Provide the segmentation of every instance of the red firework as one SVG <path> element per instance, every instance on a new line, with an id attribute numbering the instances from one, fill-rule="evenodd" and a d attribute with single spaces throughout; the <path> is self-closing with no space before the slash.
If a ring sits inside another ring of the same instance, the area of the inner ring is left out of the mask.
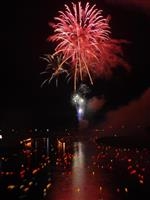
<path id="1" fill-rule="evenodd" d="M 92 85 L 94 76 L 101 76 L 110 74 L 112 72 L 112 68 L 119 66 L 128 67 L 128 65 L 122 57 L 123 52 L 122 50 L 121 43 L 126 41 L 120 40 L 115 40 L 110 38 L 111 33 L 109 23 L 109 17 L 105 18 L 102 15 L 102 10 L 98 10 L 95 5 L 91 6 L 87 1 L 85 7 L 82 7 L 81 2 L 77 4 L 72 3 L 72 7 L 70 8 L 65 4 L 65 11 L 59 11 L 58 17 L 55 17 L 55 23 L 48 23 L 54 30 L 53 35 L 49 36 L 48 39 L 49 42 L 56 42 L 56 46 L 55 51 L 53 55 L 49 55 L 49 61 L 56 60 L 54 59 L 61 56 L 61 60 L 53 67 L 52 74 L 48 81 L 50 81 L 55 78 L 62 73 L 70 74 L 71 79 L 73 76 L 74 84 L 74 90 L 76 90 L 77 80 L 82 80 L 88 77 Z"/>

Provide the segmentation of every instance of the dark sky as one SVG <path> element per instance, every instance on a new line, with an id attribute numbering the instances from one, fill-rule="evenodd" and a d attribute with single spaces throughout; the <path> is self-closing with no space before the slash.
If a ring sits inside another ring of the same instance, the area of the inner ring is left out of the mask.
<path id="1" fill-rule="evenodd" d="M 72 85 L 68 85 L 62 81 L 57 88 L 52 85 L 47 85 L 41 89 L 40 86 L 44 78 L 40 74 L 44 69 L 40 60 L 40 56 L 52 50 L 52 46 L 47 43 L 46 39 L 51 31 L 47 23 L 52 20 L 57 15 L 57 11 L 63 9 L 63 4 L 71 1 L 55 0 L 47 0 L 34 3 L 30 1 L 21 1 L 15 5 L 15 9 L 12 9 L 10 5 L 7 11 L 7 17 L 4 16 L 4 28 L 2 32 L 2 51 L 3 61 L 1 64 L 0 83 L 1 91 L 1 104 L 0 126 L 5 127 L 61 127 L 72 126 L 77 123 L 76 118 L 75 110 L 71 103 Z M 99 96 L 104 95 L 107 102 L 106 107 L 103 111 L 103 115 L 110 110 L 114 110 L 121 106 L 128 104 L 131 101 L 138 99 L 145 91 L 149 86 L 150 82 L 149 75 L 150 62 L 149 58 L 150 32 L 150 19 L 147 12 L 148 8 L 145 4 L 135 4 L 134 0 L 131 8 L 128 4 L 121 4 L 114 1 L 97 1 L 97 6 L 97 7 L 104 10 L 104 14 L 110 14 L 112 17 L 111 25 L 113 37 L 127 39 L 132 42 L 130 43 L 125 52 L 125 56 L 132 66 L 132 71 L 128 74 L 118 70 L 110 80 L 98 80 L 92 88 L 91 96 Z M 96 1 L 92 1 L 90 2 L 95 3 Z"/>

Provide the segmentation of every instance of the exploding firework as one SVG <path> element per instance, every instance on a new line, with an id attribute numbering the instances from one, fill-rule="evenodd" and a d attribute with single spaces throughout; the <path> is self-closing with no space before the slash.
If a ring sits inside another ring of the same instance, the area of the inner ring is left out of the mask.
<path id="1" fill-rule="evenodd" d="M 85 110 L 86 101 L 87 100 L 79 95 L 81 94 L 75 93 L 72 97 L 72 101 L 76 108 L 77 112 L 77 116 L 80 122 L 81 119 L 83 119 Z"/>
<path id="2" fill-rule="evenodd" d="M 60 74 L 65 73 L 68 78 L 68 80 L 73 79 L 74 91 L 76 91 L 78 81 L 89 80 L 92 85 L 93 83 L 93 79 L 98 76 L 107 76 L 112 73 L 112 69 L 118 66 L 122 66 L 128 69 L 128 64 L 123 58 L 123 54 L 122 43 L 127 42 L 124 40 L 115 40 L 110 37 L 111 32 L 109 24 L 110 17 L 104 18 L 102 14 L 102 10 L 98 10 L 95 5 L 92 6 L 87 2 L 84 8 L 79 1 L 77 4 L 72 3 L 72 7 L 65 5 L 65 11 L 58 11 L 58 16 L 54 18 L 55 22 L 48 24 L 54 29 L 54 33 L 48 37 L 48 42 L 55 42 L 56 44 L 55 52 L 51 56 L 49 54 L 48 65 L 45 72 L 51 72 L 51 75 L 46 81 L 52 82 L 50 81 L 55 78 L 57 79 Z M 51 64 L 54 60 L 59 61 L 53 65 Z"/>

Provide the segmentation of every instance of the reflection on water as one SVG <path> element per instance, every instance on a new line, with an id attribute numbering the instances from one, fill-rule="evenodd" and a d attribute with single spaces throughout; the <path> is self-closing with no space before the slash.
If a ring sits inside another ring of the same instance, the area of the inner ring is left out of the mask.
<path id="1" fill-rule="evenodd" d="M 145 148 L 140 149 L 136 148 L 124 148 L 105 145 L 96 145 L 94 136 L 78 137 L 68 136 L 65 137 L 28 138 L 12 144 L 6 147 L 0 145 L 0 195 L 6 197 L 14 199 L 20 199 L 27 200 L 31 199 L 42 200 L 117 200 L 142 199 L 145 193 L 150 196 L 149 190 L 150 178 L 150 150 Z"/>
<path id="2" fill-rule="evenodd" d="M 55 177 L 55 181 L 52 185 L 51 190 L 47 196 L 47 200 L 76 200 L 89 200 L 110 199 L 113 197 L 117 199 L 115 194 L 110 190 L 110 186 L 108 185 L 109 179 L 105 180 L 102 173 L 100 175 L 101 170 L 96 167 L 92 159 L 93 159 L 96 152 L 96 146 L 90 138 L 84 140 L 79 138 L 77 140 L 65 138 L 66 142 L 65 143 L 65 149 L 62 148 L 64 141 L 58 141 L 58 150 L 57 163 Z M 107 187 L 103 188 L 104 182 Z"/>
<path id="3" fill-rule="evenodd" d="M 95 138 L 87 136 L 84 139 L 80 137 L 75 140 L 72 138 L 65 138 L 61 141 L 59 149 L 57 156 L 57 162 L 55 174 L 55 182 L 52 184 L 51 189 L 47 196 L 47 200 L 104 200 L 122 200 L 139 199 L 143 199 L 145 195 L 150 196 L 149 188 L 150 180 L 150 150 L 146 148 L 126 147 L 128 148 L 106 145 L 102 144 L 99 146 L 95 144 Z M 65 143 L 65 145 L 61 144 Z"/>
<path id="4" fill-rule="evenodd" d="M 27 138 L 18 142 L 14 140 L 15 144 L 12 144 L 6 147 L 5 146 L 1 147 L 0 162 L 0 189 L 1 195 L 8 197 L 13 197 L 16 199 L 27 199 L 35 197 L 38 197 L 38 199 L 42 199 L 47 194 L 47 190 L 51 187 L 51 181 L 50 164 L 53 156 L 52 155 L 54 152 L 54 145 L 50 139 L 51 138 Z"/>
<path id="5" fill-rule="evenodd" d="M 73 162 L 72 169 L 73 183 L 74 187 L 80 186 L 83 185 L 84 177 L 85 173 L 84 175 L 84 159 L 83 144 L 80 142 L 75 142 L 74 145 L 74 149 Z M 80 172 L 80 176 L 78 175 Z"/>
<path id="6" fill-rule="evenodd" d="M 74 153 L 73 157 L 72 172 L 72 184 L 74 191 L 73 189 L 74 193 L 73 195 L 75 200 L 76 198 L 77 200 L 78 195 L 76 194 L 82 191 L 82 187 L 87 183 L 83 182 L 85 181 L 85 172 L 84 168 L 85 166 L 84 153 L 83 148 L 84 148 L 82 143 L 80 142 L 75 142 L 74 145 Z"/>

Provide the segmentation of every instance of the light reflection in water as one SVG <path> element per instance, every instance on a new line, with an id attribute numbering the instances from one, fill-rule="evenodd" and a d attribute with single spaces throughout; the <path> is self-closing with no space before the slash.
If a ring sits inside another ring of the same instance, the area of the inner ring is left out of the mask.
<path id="1" fill-rule="evenodd" d="M 46 152 L 48 157 L 49 155 L 49 148 L 50 150 L 49 142 L 49 138 L 46 138 Z"/>
<path id="2" fill-rule="evenodd" d="M 63 153 L 65 153 L 65 142 L 63 142 L 62 147 L 63 145 L 62 149 L 63 147 Z"/>
<path id="3" fill-rule="evenodd" d="M 50 138 L 30 138 L 20 141 L 21 148 L 17 149 L 15 148 L 12 152 L 8 151 L 0 152 L 0 196 L 9 196 L 9 198 L 27 200 L 27 199 L 48 200 L 104 200 L 137 199 L 139 196 L 141 200 L 143 195 L 146 191 L 149 195 L 149 185 L 150 181 L 149 177 L 150 171 L 149 162 L 150 152 L 148 148 L 141 149 L 135 148 L 125 148 L 103 145 L 96 147 L 93 137 L 82 139 L 84 138 L 76 138 L 69 137 L 53 140 Z"/>
<path id="4" fill-rule="evenodd" d="M 100 195 L 99 184 L 99 176 L 95 177 L 92 173 L 93 171 L 92 166 L 88 167 L 90 163 L 92 153 L 89 145 L 84 142 L 79 141 L 77 142 L 73 142 L 65 143 L 66 151 L 64 154 L 62 161 L 60 161 L 59 165 L 60 167 L 58 171 L 58 173 L 56 173 L 55 182 L 54 186 L 53 186 L 51 194 L 47 199 L 56 200 L 91 200 L 91 198 L 94 200 L 98 200 Z M 64 160 L 65 160 L 68 155 L 69 160 L 70 159 L 72 158 L 71 162 L 70 167 L 66 167 L 66 165 L 61 163 L 65 163 Z M 68 146 L 70 146 L 72 150 L 72 155 L 69 153 L 67 156 L 68 151 L 67 153 Z M 60 143 L 58 143 L 59 156 L 63 154 L 60 154 Z M 62 144 L 61 151 L 64 152 L 63 146 L 63 142 Z M 90 155 L 86 155 L 90 152 Z M 61 170 L 60 171 L 61 166 L 63 166 Z"/>
<path id="5" fill-rule="evenodd" d="M 47 191 L 51 186 L 51 174 L 49 170 L 50 166 L 51 153 L 50 146 L 55 147 L 50 139 L 51 138 L 28 138 L 19 141 L 17 140 L 13 141 L 16 144 L 9 147 L 10 148 L 5 147 L 5 151 L 0 152 L 0 196 L 3 196 L 9 199 L 33 199 L 33 197 L 40 200 L 46 195 Z M 8 149 L 11 148 L 11 151 Z"/>
<path id="6" fill-rule="evenodd" d="M 72 169 L 72 178 L 73 192 L 72 197 L 73 195 L 74 199 L 77 199 L 79 195 L 82 196 L 82 199 L 83 199 L 83 195 L 82 195 L 83 191 L 83 187 L 85 183 L 84 184 L 85 176 L 85 168 L 84 168 L 85 166 L 84 153 L 83 149 L 84 147 L 82 143 L 80 142 L 75 142 L 73 146 L 74 148 L 73 162 Z M 78 194 L 79 193 L 81 194 Z"/>

